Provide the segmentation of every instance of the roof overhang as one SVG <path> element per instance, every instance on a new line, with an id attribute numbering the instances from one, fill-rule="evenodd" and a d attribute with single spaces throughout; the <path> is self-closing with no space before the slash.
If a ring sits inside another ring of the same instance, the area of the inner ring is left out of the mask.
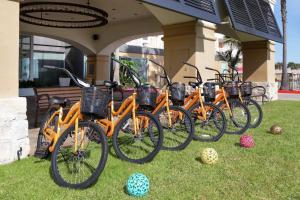
<path id="1" fill-rule="evenodd" d="M 218 13 L 216 8 L 216 4 L 214 0 L 162 0 L 142 0 L 142 2 L 156 6 L 173 11 L 186 15 L 196 18 L 211 22 L 217 24 L 221 23 L 221 21 Z"/>
<path id="2" fill-rule="evenodd" d="M 172 17 L 173 20 L 160 20 L 162 21 L 175 22 L 191 21 L 195 19 L 195 18 L 211 22 L 217 24 L 217 31 L 231 37 L 234 37 L 243 41 L 270 40 L 282 43 L 283 41 L 282 36 L 269 1 L 267 0 L 162 0 L 141 0 L 146 4 L 151 5 L 151 7 L 147 6 L 152 12 L 156 14 L 158 18 L 166 18 L 166 16 Z M 169 12 L 177 13 L 177 15 L 172 15 L 167 12 L 161 11 L 162 10 L 169 10 Z M 154 7 L 162 9 L 159 12 Z"/>
<path id="3" fill-rule="evenodd" d="M 241 32 L 246 33 L 260 37 L 270 40 L 282 43 L 283 41 L 281 33 L 277 23 L 272 9 L 269 2 L 264 0 L 225 0 L 226 7 L 230 17 L 232 25 L 234 29 Z"/>

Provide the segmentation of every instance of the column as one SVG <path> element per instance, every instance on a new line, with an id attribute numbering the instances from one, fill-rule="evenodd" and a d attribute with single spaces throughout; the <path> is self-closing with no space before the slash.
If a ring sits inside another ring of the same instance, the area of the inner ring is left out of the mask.
<path id="1" fill-rule="evenodd" d="M 243 42 L 242 45 L 243 54 L 244 80 L 254 82 L 255 85 L 261 85 L 265 87 L 267 91 L 267 95 L 270 100 L 274 100 L 278 99 L 278 87 L 275 81 L 275 63 L 274 59 L 275 53 L 274 43 L 269 41 L 253 41 L 251 42 Z"/>
<path id="2" fill-rule="evenodd" d="M 95 70 L 96 72 L 96 66 L 97 62 L 96 55 L 89 55 L 87 58 L 87 65 L 86 78 L 90 83 L 94 83 L 96 79 L 96 75 Z"/>
<path id="3" fill-rule="evenodd" d="M 104 80 L 109 80 L 110 78 L 110 56 L 106 55 L 92 55 L 88 56 L 87 75 L 87 79 L 89 80 L 93 80 L 92 82 L 97 85 L 102 84 Z"/>
<path id="4" fill-rule="evenodd" d="M 0 69 L 0 153 L 0 164 L 9 163 L 19 158 L 17 157 L 23 158 L 28 156 L 30 148 L 29 146 L 28 129 L 28 123 L 26 113 L 26 98 L 19 98 L 19 65 L 18 67 L 19 59 L 19 3 L 13 1 L 3 0 L 0 3 L 0 36 L 1 40 L 0 45 L 0 58 L 1 62 Z"/>
<path id="5" fill-rule="evenodd" d="M 215 58 L 215 40 L 216 42 L 215 33 L 215 29 L 216 29 L 214 24 L 202 21 L 194 21 L 172 25 L 168 25 L 163 27 L 164 35 L 164 40 L 165 48 L 164 52 L 165 60 L 165 65 L 169 74 L 173 81 L 177 81 L 187 83 L 190 79 L 184 79 L 183 76 L 196 76 L 196 70 L 183 64 L 182 61 L 186 61 L 197 66 L 199 68 L 203 81 L 205 81 L 209 78 L 214 78 L 214 72 L 209 71 L 204 68 L 209 67 L 214 68 L 216 63 Z"/>
<path id="6" fill-rule="evenodd" d="M 104 80 L 110 80 L 110 56 L 108 55 L 97 55 L 96 73 L 96 83 L 98 84 L 102 84 Z"/>

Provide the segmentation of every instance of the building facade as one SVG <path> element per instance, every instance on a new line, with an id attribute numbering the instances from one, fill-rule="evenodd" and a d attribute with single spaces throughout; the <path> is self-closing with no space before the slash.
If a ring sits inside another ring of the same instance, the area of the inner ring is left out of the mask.
<path id="1" fill-rule="evenodd" d="M 76 28 L 79 18 L 62 13 L 63 9 L 57 10 L 58 14 L 52 12 L 46 13 L 39 13 L 31 23 L 24 23 L 24 12 L 20 12 L 20 6 L 33 0 L 26 0 L 21 2 L 16 0 L 1 0 L 0 5 L 0 55 L 1 61 L 0 74 L 0 104 L 1 108 L 0 121 L 0 163 L 7 163 L 17 159 L 18 155 L 22 158 L 27 156 L 29 151 L 28 138 L 28 125 L 26 115 L 26 99 L 19 97 L 19 78 L 23 76 L 19 70 L 19 34 L 26 34 L 44 36 L 63 41 L 81 50 L 88 58 L 87 75 L 98 80 L 104 80 L 110 78 L 110 55 L 118 47 L 131 40 L 159 34 L 164 35 L 164 62 L 171 77 L 176 81 L 186 82 L 182 77 L 186 75 L 193 75 L 195 71 L 182 64 L 183 60 L 198 66 L 205 80 L 215 74 L 206 71 L 204 66 L 215 66 L 215 48 L 216 38 L 215 33 L 220 33 L 237 39 L 241 41 L 243 53 L 244 79 L 255 82 L 259 84 L 266 85 L 270 95 L 275 95 L 277 89 L 275 84 L 274 67 L 274 41 L 281 42 L 282 38 L 272 11 L 272 5 L 277 2 L 273 1 L 259 0 L 255 1 L 249 0 L 182 0 L 178 1 L 170 0 L 163 1 L 153 0 L 136 1 L 132 0 L 92 0 L 90 5 L 105 10 L 108 15 L 103 17 L 109 22 L 100 27 L 82 28 Z M 65 28 L 57 28 L 59 22 L 51 25 L 55 27 L 44 26 L 48 21 L 43 19 L 53 20 L 76 21 Z M 33 24 L 37 21 L 41 22 L 41 26 Z M 68 2 L 75 2 L 70 0 L 64 0 Z M 37 3 L 42 1 L 35 0 Z"/>

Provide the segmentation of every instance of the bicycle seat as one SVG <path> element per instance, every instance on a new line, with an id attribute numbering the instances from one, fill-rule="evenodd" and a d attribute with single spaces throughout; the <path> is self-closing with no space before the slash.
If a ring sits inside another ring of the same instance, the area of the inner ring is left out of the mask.
<path id="1" fill-rule="evenodd" d="M 71 105 L 71 101 L 69 99 L 62 97 L 58 97 L 54 96 L 56 97 L 52 97 L 49 102 L 51 106 L 57 106 L 66 107 L 70 105 Z"/>

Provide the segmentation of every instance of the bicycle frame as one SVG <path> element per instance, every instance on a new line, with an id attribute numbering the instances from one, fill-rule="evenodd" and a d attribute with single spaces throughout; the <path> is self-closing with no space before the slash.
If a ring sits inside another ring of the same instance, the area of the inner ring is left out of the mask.
<path id="1" fill-rule="evenodd" d="M 225 91 L 224 87 L 220 87 L 222 88 L 217 91 L 217 95 L 215 101 L 213 103 L 217 105 L 219 103 L 223 101 L 225 101 L 226 107 L 228 108 L 230 116 L 232 117 L 233 116 L 232 111 L 229 104 L 226 91 Z M 222 107 L 221 109 L 223 109 Z"/>
<path id="2" fill-rule="evenodd" d="M 76 102 L 70 109 L 63 120 L 63 107 L 61 107 L 56 111 L 55 111 L 47 122 L 43 132 L 46 138 L 53 142 L 49 148 L 49 152 L 53 152 L 56 143 L 59 138 L 64 132 L 66 130 L 70 127 L 75 124 L 75 152 L 77 151 L 78 137 L 78 128 L 79 120 L 83 120 L 83 116 L 80 111 L 80 102 Z M 100 119 L 96 120 L 96 123 L 100 124 L 104 129 L 108 137 L 111 137 L 113 135 L 115 126 L 129 113 L 132 112 L 133 115 L 134 131 L 136 135 L 139 127 L 137 126 L 138 122 L 136 116 L 136 109 L 139 107 L 136 103 L 136 92 L 135 92 L 125 100 L 117 111 L 114 110 L 114 101 L 112 100 L 109 105 L 111 110 L 111 114 L 110 119 Z M 54 120 L 57 115 L 58 117 L 57 128 L 57 132 L 50 128 L 49 127 L 50 123 Z M 82 133 L 81 140 L 83 140 L 84 136 Z M 115 116 L 118 118 L 114 121 Z"/>
<path id="3" fill-rule="evenodd" d="M 184 106 L 185 109 L 188 110 L 195 104 L 198 102 L 200 103 L 201 111 L 202 115 L 204 118 L 205 121 L 207 119 L 206 112 L 205 108 L 204 107 L 203 99 L 201 93 L 201 88 L 198 88 L 197 90 L 192 93 L 185 99 Z"/>
<path id="4" fill-rule="evenodd" d="M 201 88 L 199 88 L 191 94 L 185 99 L 184 108 L 187 110 L 189 110 L 192 106 L 198 102 L 200 103 L 201 113 L 205 120 L 207 119 L 206 112 L 204 105 Z M 226 92 L 223 87 L 217 91 L 217 96 L 214 102 L 212 103 L 217 104 L 220 102 L 225 101 L 227 107 L 231 116 L 232 116 L 232 112 L 228 102 L 227 96 Z"/>
<path id="5" fill-rule="evenodd" d="M 152 114 L 154 114 L 155 115 L 159 110 L 165 106 L 167 109 L 168 119 L 168 123 L 169 127 L 172 127 L 172 121 L 170 111 L 170 103 L 169 96 L 169 92 L 168 88 L 165 92 L 158 96 L 156 100 L 157 104 L 156 108 L 153 110 Z M 182 119 L 182 116 L 180 115 L 179 114 L 179 118 Z M 178 115 L 175 115 L 176 119 L 178 116 Z"/>

